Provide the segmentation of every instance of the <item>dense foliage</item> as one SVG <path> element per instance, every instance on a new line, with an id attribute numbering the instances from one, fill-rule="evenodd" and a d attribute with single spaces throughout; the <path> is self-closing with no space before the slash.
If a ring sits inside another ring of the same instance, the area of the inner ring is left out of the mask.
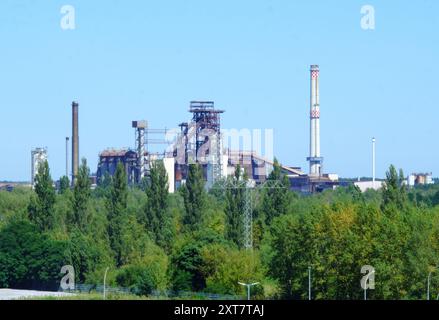
<path id="1" fill-rule="evenodd" d="M 362 266 L 371 265 L 376 269 L 375 288 L 368 293 L 370 299 L 425 299 L 427 275 L 431 272 L 431 296 L 435 298 L 439 292 L 439 215 L 439 187 L 435 185 L 407 189 L 402 182 L 403 175 L 392 166 L 387 174 L 385 187 L 379 192 L 370 190 L 362 194 L 354 185 L 309 196 L 294 194 L 281 186 L 287 184 L 277 161 L 269 178 L 281 187 L 253 191 L 253 250 L 243 249 L 243 210 L 246 194 L 244 188 L 206 191 L 201 168 L 196 165 L 190 167 L 187 183 L 176 193 L 169 195 L 166 171 L 159 161 L 152 167 L 150 176 L 137 188 L 129 188 L 124 168 L 120 163 L 114 177 L 106 177 L 95 190 L 90 190 L 89 170 L 84 159 L 73 189 L 66 177 L 62 179 L 59 191 L 55 191 L 48 164 L 40 166 L 34 190 L 17 188 L 12 192 L 0 191 L 0 287 L 56 290 L 63 275 L 59 273 L 63 265 L 74 265 L 77 283 L 102 285 L 105 270 L 109 267 L 108 280 L 109 285 L 129 288 L 139 295 L 186 291 L 245 296 L 245 290 L 238 282 L 260 282 L 252 291 L 253 298 L 307 299 L 308 295 L 308 270 L 312 275 L 312 295 L 314 299 L 361 299 L 363 294 L 360 284 Z M 231 179 L 246 180 L 246 174 L 239 166 Z"/>

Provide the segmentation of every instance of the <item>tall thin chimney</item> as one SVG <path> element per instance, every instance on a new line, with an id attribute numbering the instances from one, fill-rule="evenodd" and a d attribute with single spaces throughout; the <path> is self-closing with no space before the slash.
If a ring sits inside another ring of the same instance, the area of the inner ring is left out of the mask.
<path id="1" fill-rule="evenodd" d="M 376 173 L 376 140 L 374 136 L 372 139 L 372 177 L 373 189 L 375 189 Z"/>
<path id="2" fill-rule="evenodd" d="M 79 163 L 79 122 L 78 118 L 79 108 L 79 104 L 76 102 L 72 102 L 72 184 L 74 184 L 78 173 Z"/>
<path id="3" fill-rule="evenodd" d="M 320 176 L 322 173 L 322 169 L 323 159 L 320 153 L 320 113 L 319 90 L 319 65 L 311 65 L 310 72 L 311 83 L 310 84 L 310 155 L 307 160 L 310 162 L 310 176 Z"/>
<path id="4" fill-rule="evenodd" d="M 69 142 L 70 138 L 68 137 L 66 137 L 66 147 L 65 145 L 66 149 L 66 177 L 69 177 L 69 149 L 68 151 L 69 146 Z"/>

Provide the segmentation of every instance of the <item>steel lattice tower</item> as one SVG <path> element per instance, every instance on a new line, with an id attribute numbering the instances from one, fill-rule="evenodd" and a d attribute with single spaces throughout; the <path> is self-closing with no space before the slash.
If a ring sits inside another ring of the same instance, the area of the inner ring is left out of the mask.
<path id="1" fill-rule="evenodd" d="M 250 182 L 245 180 L 228 179 L 219 181 L 216 187 L 223 190 L 232 189 L 244 189 L 244 201 L 243 216 L 244 230 L 243 239 L 244 247 L 249 250 L 253 249 L 253 200 L 254 192 L 259 190 L 272 189 L 288 189 L 281 181 L 273 181 L 269 180 L 262 184 L 258 186 L 252 186 Z"/>
<path id="2" fill-rule="evenodd" d="M 147 169 L 146 148 L 146 137 L 147 121 L 143 120 L 143 121 L 132 121 L 132 127 L 135 128 L 136 134 L 136 146 L 138 157 L 138 172 L 137 183 L 140 183 L 144 177 L 146 177 L 147 173 Z"/>
<path id="3" fill-rule="evenodd" d="M 197 163 L 205 164 L 208 163 L 212 165 L 212 182 L 214 183 L 220 180 L 222 176 L 221 124 L 219 115 L 225 112 L 224 111 L 215 109 L 213 101 L 191 101 L 189 113 L 190 111 L 193 115 L 192 121 L 195 125 L 195 159 Z"/>

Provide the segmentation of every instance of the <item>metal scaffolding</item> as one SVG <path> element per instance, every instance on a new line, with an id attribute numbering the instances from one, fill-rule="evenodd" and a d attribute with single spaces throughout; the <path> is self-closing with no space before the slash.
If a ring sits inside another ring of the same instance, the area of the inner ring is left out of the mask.
<path id="1" fill-rule="evenodd" d="M 215 109 L 213 101 L 191 101 L 189 113 L 190 111 L 193 115 L 192 121 L 195 125 L 195 159 L 197 163 L 212 165 L 212 184 L 215 182 L 220 180 L 222 176 L 222 161 L 221 138 L 221 129 L 220 114 L 224 113 L 224 111 Z"/>
<path id="2" fill-rule="evenodd" d="M 137 158 L 138 164 L 138 172 L 137 183 L 140 183 L 145 176 L 146 178 L 148 167 L 147 169 L 146 146 L 146 131 L 148 126 L 147 121 L 144 120 L 140 121 L 132 121 L 132 127 L 135 128 L 136 145 L 138 160 Z"/>

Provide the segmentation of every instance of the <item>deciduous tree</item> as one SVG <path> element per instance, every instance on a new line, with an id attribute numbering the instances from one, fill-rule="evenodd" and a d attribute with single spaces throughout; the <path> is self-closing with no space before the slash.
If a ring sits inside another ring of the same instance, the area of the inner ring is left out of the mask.
<path id="1" fill-rule="evenodd" d="M 54 206 L 56 199 L 55 189 L 53 185 L 53 181 L 50 174 L 49 163 L 46 161 L 38 167 L 38 171 L 35 180 L 35 194 L 32 194 L 28 210 L 30 220 L 36 224 L 40 230 L 45 231 L 52 229 L 54 222 Z"/>

